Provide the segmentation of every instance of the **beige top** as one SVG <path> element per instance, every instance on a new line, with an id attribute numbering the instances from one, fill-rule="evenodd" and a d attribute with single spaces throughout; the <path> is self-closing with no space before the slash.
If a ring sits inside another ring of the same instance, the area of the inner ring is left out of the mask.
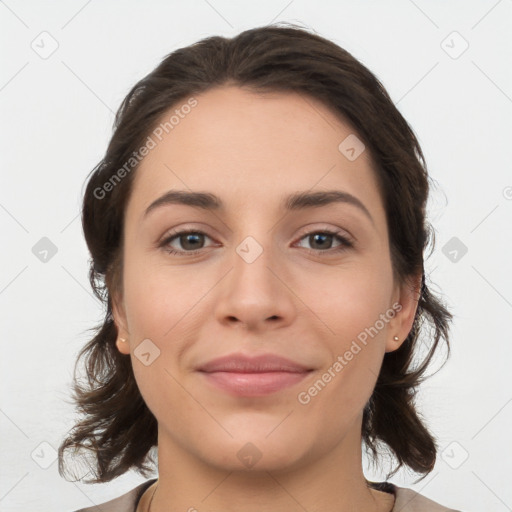
<path id="1" fill-rule="evenodd" d="M 158 480 L 155 478 L 142 483 L 127 493 L 121 496 L 102 504 L 78 510 L 74 512 L 137 512 L 141 509 L 137 506 L 146 507 L 155 488 L 149 489 Z M 395 496 L 395 504 L 391 512 L 462 512 L 455 509 L 445 507 L 425 497 L 410 489 L 399 487 L 393 484 L 388 483 L 387 486 L 392 491 Z"/>

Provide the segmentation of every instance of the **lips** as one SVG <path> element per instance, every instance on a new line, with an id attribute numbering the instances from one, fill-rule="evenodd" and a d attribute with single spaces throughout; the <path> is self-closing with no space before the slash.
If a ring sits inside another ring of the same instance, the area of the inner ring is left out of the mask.
<path id="1" fill-rule="evenodd" d="M 250 357 L 242 354 L 232 354 L 208 362 L 197 369 L 205 379 L 207 383 L 231 395 L 242 397 L 256 397 L 271 394 L 297 384 L 307 376 L 312 369 L 286 358 L 271 354 Z"/>
<path id="2" fill-rule="evenodd" d="M 272 354 L 265 354 L 251 357 L 241 354 L 233 354 L 211 360 L 197 369 L 206 373 L 219 372 L 254 373 L 280 372 L 299 373 L 307 372 L 312 369 L 286 358 Z"/>

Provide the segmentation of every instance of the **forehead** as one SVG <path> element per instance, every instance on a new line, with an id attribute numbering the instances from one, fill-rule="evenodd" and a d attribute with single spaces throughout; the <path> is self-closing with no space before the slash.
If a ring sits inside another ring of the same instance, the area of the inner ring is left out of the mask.
<path id="1" fill-rule="evenodd" d="M 364 150 L 354 161 L 340 150 L 340 144 L 357 136 L 351 126 L 319 101 L 304 94 L 289 92 L 256 93 L 236 86 L 222 86 L 194 96 L 195 106 L 186 109 L 188 98 L 175 105 L 161 118 L 161 122 L 151 134 L 154 146 L 140 164 L 135 177 L 131 208 L 141 210 L 162 193 L 172 189 L 210 191 L 225 199 L 226 203 L 235 202 L 238 209 L 243 206 L 248 207 L 247 200 L 259 203 L 279 202 L 283 196 L 302 190 L 342 189 L 379 208 L 380 199 L 369 152 Z"/>

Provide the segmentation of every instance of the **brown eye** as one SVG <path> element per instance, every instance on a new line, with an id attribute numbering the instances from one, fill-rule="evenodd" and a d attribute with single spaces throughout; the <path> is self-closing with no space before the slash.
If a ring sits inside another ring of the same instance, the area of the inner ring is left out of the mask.
<path id="1" fill-rule="evenodd" d="M 324 233 L 318 233 L 309 235 L 309 242 L 313 247 L 315 249 L 327 249 L 332 248 L 326 246 L 332 246 L 333 240 L 333 235 Z"/>
<path id="2" fill-rule="evenodd" d="M 173 234 L 163 240 L 160 246 L 166 250 L 169 254 L 184 255 L 194 254 L 204 248 L 204 239 L 211 237 L 200 231 L 180 231 Z M 180 247 L 176 248 L 176 246 L 171 246 L 171 243 L 177 243 Z"/>
<path id="3" fill-rule="evenodd" d="M 301 240 L 307 239 L 312 248 L 307 251 L 317 254 L 339 252 L 351 247 L 353 247 L 353 243 L 339 233 L 342 233 L 329 230 L 323 230 L 321 231 L 317 231 L 311 232 L 302 237 Z M 333 248 L 332 245 L 334 241 L 338 241 L 339 245 Z"/>

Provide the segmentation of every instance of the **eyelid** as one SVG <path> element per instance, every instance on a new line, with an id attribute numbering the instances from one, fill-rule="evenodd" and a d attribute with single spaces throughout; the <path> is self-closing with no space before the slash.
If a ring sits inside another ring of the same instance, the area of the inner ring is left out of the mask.
<path id="1" fill-rule="evenodd" d="M 299 240 L 306 235 L 317 232 L 329 232 L 338 235 L 342 236 L 348 240 L 352 243 L 356 243 L 356 240 L 349 231 L 338 226 L 332 226 L 325 224 L 320 223 L 320 227 L 317 222 L 317 224 L 309 225 L 301 229 L 301 233 L 296 240 Z"/>
<path id="2" fill-rule="evenodd" d="M 180 226 L 166 230 L 162 236 L 158 240 L 155 245 L 157 245 L 166 240 L 170 237 L 174 235 L 179 235 L 191 232 L 196 233 L 200 233 L 206 235 L 210 238 L 214 237 L 206 232 L 211 230 L 211 228 L 204 228 L 199 225 L 178 225 Z"/>
<path id="3" fill-rule="evenodd" d="M 310 233 L 324 231 L 333 232 L 336 234 L 342 234 L 352 242 L 355 242 L 355 238 L 345 229 L 340 228 L 336 226 L 332 227 L 327 225 L 320 226 L 322 227 L 308 225 L 301 229 L 301 234 L 294 240 L 297 241 Z M 203 229 L 199 227 L 187 225 L 179 228 L 173 228 L 165 232 L 159 239 L 156 244 L 157 246 L 162 242 L 172 236 L 191 232 L 204 234 L 213 240 L 214 237 L 210 235 Z"/>

